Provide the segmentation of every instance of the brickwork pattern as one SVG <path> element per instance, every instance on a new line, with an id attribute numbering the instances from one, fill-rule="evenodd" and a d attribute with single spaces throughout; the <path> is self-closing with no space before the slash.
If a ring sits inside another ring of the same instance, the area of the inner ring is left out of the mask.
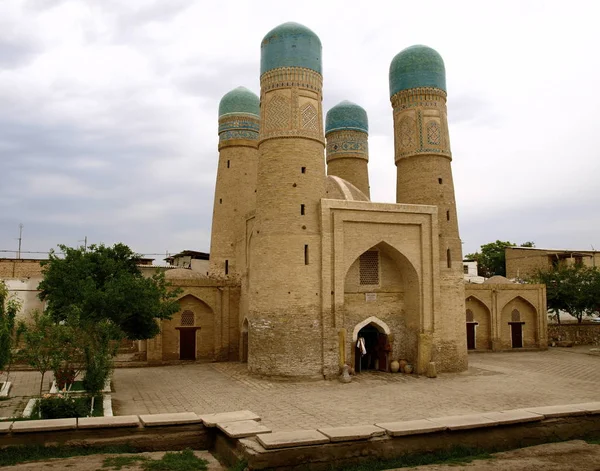
<path id="1" fill-rule="evenodd" d="M 286 67 L 268 71 L 261 78 L 261 126 L 257 180 L 256 215 L 249 248 L 248 317 L 249 370 L 256 374 L 280 376 L 297 376 L 322 377 L 322 358 L 320 350 L 321 324 L 320 320 L 321 286 L 319 202 L 325 192 L 325 180 L 321 77 L 317 72 L 301 68 Z"/>
<path id="2" fill-rule="evenodd" d="M 42 272 L 42 268 L 40 264 L 40 260 L 18 259 L 0 259 L 0 278 L 6 279 L 7 278 L 17 278 L 17 279 L 41 276 Z"/>
<path id="3" fill-rule="evenodd" d="M 256 195 L 256 178 L 258 157 L 257 148 L 257 140 L 232 140 L 220 146 L 212 221 L 209 274 L 220 277 L 226 276 L 239 277 L 244 268 L 244 260 L 238 268 L 236 257 L 236 244 L 244 243 L 246 215 L 255 209 Z M 254 132 L 254 139 L 258 139 L 258 133 L 251 131 L 247 132 Z"/>
<path id="4" fill-rule="evenodd" d="M 328 132 L 327 139 L 326 155 L 327 159 L 327 174 L 339 177 L 347 181 L 355 186 L 367 196 L 370 197 L 370 191 L 368 171 L 368 137 L 366 133 L 358 131 L 346 130 Z"/>

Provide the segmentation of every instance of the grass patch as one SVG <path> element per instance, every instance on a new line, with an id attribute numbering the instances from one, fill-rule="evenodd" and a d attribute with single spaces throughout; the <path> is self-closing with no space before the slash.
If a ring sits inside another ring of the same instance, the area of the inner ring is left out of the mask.
<path id="1" fill-rule="evenodd" d="M 89 416 L 91 405 L 91 396 L 69 396 L 65 397 L 55 396 L 57 397 L 43 398 L 37 401 L 31 413 L 30 420 L 82 417 Z M 103 406 L 103 396 L 96 396 L 94 400 L 94 408 L 91 416 L 96 417 L 100 417 L 104 415 Z"/>
<path id="2" fill-rule="evenodd" d="M 137 462 L 149 460 L 144 456 L 129 455 L 131 456 L 125 456 L 109 457 L 104 459 L 103 464 L 103 468 L 111 468 L 114 470 L 120 470 L 124 467 L 129 467 Z"/>
<path id="3" fill-rule="evenodd" d="M 57 458 L 65 458 L 77 456 L 87 456 L 97 454 L 135 453 L 140 451 L 129 445 L 110 446 L 100 447 L 75 447 L 55 446 L 27 445 L 25 446 L 14 446 L 3 448 L 0 454 L 0 466 L 5 466 L 14 465 L 19 463 Z"/>
<path id="4" fill-rule="evenodd" d="M 192 450 L 187 449 L 180 452 L 168 452 L 159 460 L 155 460 L 144 462 L 141 467 L 146 471 L 184 471 L 207 470 L 207 461 L 196 456 Z"/>

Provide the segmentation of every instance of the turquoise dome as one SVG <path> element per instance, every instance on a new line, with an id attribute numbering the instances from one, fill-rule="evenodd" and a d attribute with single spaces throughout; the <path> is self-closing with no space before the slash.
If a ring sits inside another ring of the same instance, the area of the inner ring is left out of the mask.
<path id="1" fill-rule="evenodd" d="M 322 48 L 321 42 L 318 36 L 312 31 L 306 27 L 297 23 L 289 22 L 278 26 L 269 32 L 263 39 L 261 45 L 261 75 L 273 69 L 281 67 L 302 67 L 310 69 L 320 73 L 322 72 L 321 54 Z"/>
<path id="2" fill-rule="evenodd" d="M 258 118 L 260 109 L 260 101 L 258 96 L 245 87 L 240 86 L 224 95 L 221 100 L 219 106 L 219 117 L 232 113 L 244 113 L 256 115 Z"/>
<path id="3" fill-rule="evenodd" d="M 446 91 L 445 69 L 443 59 L 434 49 L 421 45 L 414 45 L 403 50 L 395 56 L 391 63 L 389 75 L 390 97 L 398 92 L 404 90 L 421 87 L 428 87 L 437 88 Z"/>
<path id="4" fill-rule="evenodd" d="M 325 130 L 326 134 L 338 130 L 356 130 L 368 133 L 368 120 L 366 111 L 358 105 L 350 101 L 344 100 L 332 108 L 327 112 Z"/>

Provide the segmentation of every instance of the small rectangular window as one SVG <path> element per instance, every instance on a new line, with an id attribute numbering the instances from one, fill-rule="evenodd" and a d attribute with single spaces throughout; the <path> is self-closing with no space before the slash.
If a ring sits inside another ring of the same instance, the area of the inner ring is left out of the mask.
<path id="1" fill-rule="evenodd" d="M 446 212 L 447 221 L 450 221 L 450 212 L 448 209 Z"/>
<path id="2" fill-rule="evenodd" d="M 379 252 L 375 250 L 365 252 L 360 256 L 359 263 L 359 279 L 360 285 L 379 285 Z"/>
<path id="3" fill-rule="evenodd" d="M 305 205 L 303 204 L 301 204 L 300 213 L 301 215 L 305 215 Z"/>
<path id="4" fill-rule="evenodd" d="M 225 273 L 227 276 L 229 269 L 229 264 L 228 260 L 225 260 Z"/>
<path id="5" fill-rule="evenodd" d="M 451 251 L 449 247 L 447 250 L 447 268 L 452 268 Z"/>
<path id="6" fill-rule="evenodd" d="M 301 167 L 301 173 L 305 174 L 306 172 L 306 167 Z"/>
<path id="7" fill-rule="evenodd" d="M 309 249 L 308 245 L 304 245 L 304 257 L 305 265 L 308 265 L 309 263 Z"/>
<path id="8" fill-rule="evenodd" d="M 438 183 L 440 184 L 444 183 L 443 182 L 442 178 L 438 178 Z"/>
<path id="9" fill-rule="evenodd" d="M 222 204 L 222 200 L 220 197 L 219 202 L 219 204 Z"/>
<path id="10" fill-rule="evenodd" d="M 463 268 L 463 270 L 464 274 L 468 274 L 469 272 L 469 267 L 468 265 L 464 265 Z"/>
<path id="11" fill-rule="evenodd" d="M 230 168 L 230 160 L 227 160 L 227 168 Z"/>

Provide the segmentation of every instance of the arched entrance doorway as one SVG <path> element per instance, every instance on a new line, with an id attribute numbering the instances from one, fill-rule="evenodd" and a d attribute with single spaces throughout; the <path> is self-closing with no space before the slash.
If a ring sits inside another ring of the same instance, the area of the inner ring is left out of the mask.
<path id="1" fill-rule="evenodd" d="M 357 373 L 367 370 L 373 370 L 388 371 L 389 365 L 389 355 L 391 351 L 391 347 L 388 335 L 390 331 L 388 326 L 377 318 L 371 317 L 355 326 L 353 334 L 353 343 L 354 347 L 353 356 L 353 364 Z"/>
<path id="2" fill-rule="evenodd" d="M 476 330 L 478 323 L 474 319 L 474 315 L 472 309 L 466 309 L 467 344 L 467 349 L 472 350 L 476 349 Z"/>
<path id="3" fill-rule="evenodd" d="M 507 303 L 503 308 L 501 312 L 501 338 L 504 349 L 519 348 L 530 348 L 536 346 L 539 334 L 537 326 L 537 312 L 534 306 L 528 301 L 520 296 L 517 296 Z"/>
<path id="4" fill-rule="evenodd" d="M 162 360 L 214 360 L 214 315 L 212 309 L 204 302 L 193 295 L 187 294 L 178 301 L 180 305 L 180 312 L 176 313 L 171 319 L 162 321 Z"/>
<path id="5" fill-rule="evenodd" d="M 421 330 L 420 288 L 417 272 L 411 262 L 398 250 L 385 242 L 380 242 L 357 256 L 350 265 L 345 275 L 343 316 L 345 324 L 349 330 L 353 329 L 353 342 L 347 351 L 353 356 L 347 360 L 358 371 L 370 369 L 388 370 L 390 357 L 406 359 L 412 363 L 417 362 L 419 334 Z M 360 335 L 366 340 L 365 349 L 370 351 L 361 356 L 356 349 L 359 333 L 364 328 Z"/>
<path id="6" fill-rule="evenodd" d="M 195 313 L 190 310 L 184 310 L 181 315 L 181 325 L 176 328 L 179 332 L 180 336 L 180 360 L 196 360 L 196 333 L 200 328 L 195 325 Z"/>

